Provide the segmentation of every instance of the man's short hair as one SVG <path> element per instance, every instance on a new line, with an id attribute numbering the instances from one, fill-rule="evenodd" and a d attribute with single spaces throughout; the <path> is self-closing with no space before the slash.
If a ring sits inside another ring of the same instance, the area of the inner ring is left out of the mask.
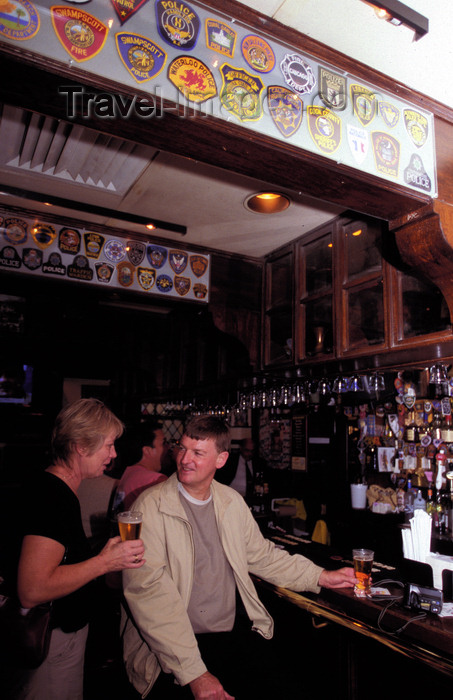
<path id="1" fill-rule="evenodd" d="M 229 429 L 225 422 L 221 418 L 209 415 L 204 415 L 192 417 L 185 426 L 184 435 L 192 439 L 201 440 L 211 439 L 215 442 L 216 448 L 218 453 L 225 452 L 229 452 L 230 446 L 230 434 Z"/>

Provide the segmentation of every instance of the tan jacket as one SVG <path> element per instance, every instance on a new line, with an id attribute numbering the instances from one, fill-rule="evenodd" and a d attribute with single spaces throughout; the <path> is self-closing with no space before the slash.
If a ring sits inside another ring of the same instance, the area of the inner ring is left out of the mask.
<path id="1" fill-rule="evenodd" d="M 181 504 L 177 484 L 177 476 L 173 475 L 167 481 L 147 489 L 136 500 L 133 508 L 143 512 L 142 538 L 145 544 L 145 565 L 139 569 L 123 571 L 124 593 L 133 618 L 127 620 L 123 612 L 124 638 L 124 658 L 129 679 L 143 697 L 148 693 L 161 670 L 172 673 L 182 686 L 206 672 L 186 610 L 189 602 L 193 581 L 194 557 L 191 527 Z M 318 580 L 322 569 L 300 555 L 290 555 L 263 537 L 244 500 L 238 493 L 229 487 L 213 480 L 211 487 L 220 537 L 227 558 L 233 570 L 237 587 L 254 629 L 266 638 L 273 637 L 273 620 L 260 601 L 249 574 L 252 573 L 274 584 L 297 591 L 319 592 Z"/>

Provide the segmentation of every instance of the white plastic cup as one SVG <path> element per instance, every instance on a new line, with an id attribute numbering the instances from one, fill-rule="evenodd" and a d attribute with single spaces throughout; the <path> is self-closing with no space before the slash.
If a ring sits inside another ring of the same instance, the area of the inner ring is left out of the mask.
<path id="1" fill-rule="evenodd" d="M 351 484 L 351 503 L 353 509 L 366 509 L 367 499 L 366 494 L 368 486 L 365 484 Z"/>

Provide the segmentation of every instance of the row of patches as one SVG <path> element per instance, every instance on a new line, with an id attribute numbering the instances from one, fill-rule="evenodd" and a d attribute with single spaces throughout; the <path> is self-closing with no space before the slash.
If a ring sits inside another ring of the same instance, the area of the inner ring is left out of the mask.
<path id="1" fill-rule="evenodd" d="M 107 25 L 83 10 L 66 6 L 52 6 L 51 11 L 52 24 L 58 39 L 74 60 L 82 62 L 98 54 L 104 46 L 109 29 Z M 304 107 L 298 96 L 313 93 L 317 80 L 309 63 L 298 53 L 288 53 L 280 63 L 281 72 L 290 90 L 277 86 L 268 87 L 268 96 L 272 112 L 279 112 L 278 122 L 283 124 L 282 134 L 286 137 L 300 118 Z M 261 94 L 265 86 L 258 77 L 225 63 L 220 69 L 223 82 L 220 98 L 224 107 L 242 120 L 258 120 L 262 115 Z M 138 83 L 154 79 L 164 68 L 167 58 L 165 50 L 149 38 L 134 33 L 120 32 L 115 35 L 117 49 L 124 66 Z M 160 35 L 170 46 L 189 51 L 195 47 L 200 29 L 200 18 L 187 3 L 158 0 L 155 5 L 157 24 Z M 199 103 L 217 96 L 217 87 L 211 70 L 200 60 L 192 56 L 182 56 L 173 60 L 168 69 L 168 78 L 188 100 Z M 400 119 L 400 110 L 387 101 L 380 101 L 374 91 L 361 85 L 354 84 L 349 87 L 354 112 L 363 126 L 368 126 L 379 112 L 387 127 L 394 128 Z M 15 0 L 16 4 L 8 1 L 0 13 L 0 32 L 12 39 L 25 39 L 35 35 L 39 28 L 39 16 L 34 6 L 27 0 Z M 347 106 L 347 78 L 319 65 L 318 72 L 319 96 L 327 108 L 336 111 L 344 111 Z M 244 59 L 253 70 L 262 73 L 270 73 L 276 64 L 274 51 L 268 42 L 256 35 L 248 35 L 242 39 L 241 48 Z M 234 57 L 237 34 L 231 27 L 217 20 L 206 19 L 206 46 L 230 58 Z M 425 144 L 428 134 L 428 119 L 413 109 L 404 110 L 405 127 L 417 148 Z M 147 0 L 111 0 L 121 22 L 125 23 Z"/>
<path id="2" fill-rule="evenodd" d="M 72 264 L 65 266 L 62 261 L 61 253 L 51 252 L 45 262 L 44 260 L 43 251 L 35 248 L 23 248 L 21 257 L 17 249 L 12 246 L 4 246 L 0 251 L 0 267 L 15 271 L 23 266 L 32 271 L 39 270 L 45 274 L 64 276 L 77 280 L 90 282 L 97 278 L 98 283 L 109 284 L 116 273 L 118 283 L 125 288 L 129 287 L 133 284 L 136 277 L 138 283 L 144 291 L 150 291 L 154 288 L 163 293 L 169 293 L 174 289 L 180 297 L 186 296 L 192 288 L 194 298 L 202 300 L 207 297 L 208 289 L 206 284 L 199 282 L 192 283 L 191 278 L 180 275 L 171 276 L 167 274 L 158 274 L 155 269 L 138 266 L 137 268 L 128 261 L 124 261 L 113 265 L 104 261 L 95 262 L 93 270 L 87 257 L 80 254 L 75 256 Z"/>
<path id="3" fill-rule="evenodd" d="M 168 262 L 172 270 L 177 274 L 183 273 L 188 266 L 194 275 L 199 278 L 205 274 L 208 268 L 209 262 L 208 258 L 200 254 L 190 254 L 185 251 L 170 249 L 154 244 L 137 241 L 125 241 L 110 239 L 96 232 L 86 232 L 82 235 L 76 228 L 62 227 L 58 234 L 58 247 L 62 253 L 76 255 L 80 253 L 82 240 L 85 248 L 85 253 L 88 258 L 99 259 L 101 252 L 109 262 L 120 263 L 127 258 L 133 266 L 139 266 L 146 257 L 153 268 L 160 269 Z M 14 246 L 26 244 L 28 237 L 28 227 L 27 222 L 19 218 L 11 217 L 0 221 L 0 228 L 6 241 Z M 38 248 L 44 250 L 54 243 L 57 237 L 56 229 L 52 225 L 45 223 L 33 224 L 30 232 L 31 238 Z M 35 265 L 34 270 L 42 264 L 42 256 L 38 258 L 40 263 Z M 29 249 L 40 253 L 38 249 Z"/>

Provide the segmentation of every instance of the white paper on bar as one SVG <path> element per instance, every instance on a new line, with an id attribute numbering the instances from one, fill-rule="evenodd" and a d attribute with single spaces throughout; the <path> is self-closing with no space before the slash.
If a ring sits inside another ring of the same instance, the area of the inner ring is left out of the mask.
<path id="1" fill-rule="evenodd" d="M 417 561 L 425 563 L 430 552 L 431 542 L 431 537 L 432 519 L 423 509 L 417 509 L 414 513 L 414 517 L 410 519 L 412 545 L 413 551 L 413 559 Z"/>
<path id="2" fill-rule="evenodd" d="M 405 558 L 415 560 L 412 540 L 412 531 L 408 528 L 403 528 L 401 531 L 402 534 L 403 552 Z"/>

